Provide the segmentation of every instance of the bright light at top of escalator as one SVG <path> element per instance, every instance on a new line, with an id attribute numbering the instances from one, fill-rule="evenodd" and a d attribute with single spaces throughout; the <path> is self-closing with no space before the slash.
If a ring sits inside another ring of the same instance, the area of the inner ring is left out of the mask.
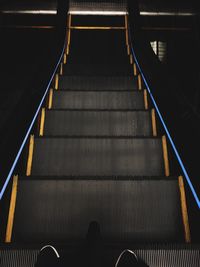
<path id="1" fill-rule="evenodd" d="M 140 15 L 145 16 L 195 16 L 196 14 L 197 13 L 191 12 L 156 12 L 146 11 L 142 11 L 141 10 Z"/>
<path id="2" fill-rule="evenodd" d="M 69 10 L 69 13 L 73 15 L 111 15 L 109 16 L 116 15 L 126 15 L 128 12 L 124 10 L 120 11 L 102 10 L 75 10 L 71 9 L 73 10 Z M 2 10 L 1 13 L 6 14 L 22 14 L 45 15 L 55 15 L 57 14 L 57 10 Z"/>
<path id="3" fill-rule="evenodd" d="M 73 9 L 69 11 L 70 14 L 90 15 L 124 15 L 128 13 L 128 12 L 124 10 L 120 11 L 98 10 L 73 10 Z M 31 14 L 35 15 L 39 14 L 44 15 L 55 15 L 57 14 L 57 10 L 1 10 L 0 12 L 6 14 Z M 156 12 L 144 11 L 140 11 L 140 15 L 143 16 L 195 16 L 196 14 L 197 13 L 189 12 Z"/>
<path id="4" fill-rule="evenodd" d="M 56 15 L 57 13 L 57 11 L 55 10 L 5 10 L 1 11 L 1 13 L 8 14 L 31 14 L 36 15 L 38 14 L 41 15 L 39 14 L 44 15 Z"/>
<path id="5" fill-rule="evenodd" d="M 73 14 L 76 15 L 76 14 L 79 15 L 112 15 L 110 16 L 115 15 L 115 16 L 118 15 L 125 15 L 129 13 L 126 11 L 117 11 L 101 10 L 97 11 L 99 10 L 94 11 L 96 10 L 79 10 L 81 11 L 77 10 L 72 10 L 68 12 L 73 15 Z"/>

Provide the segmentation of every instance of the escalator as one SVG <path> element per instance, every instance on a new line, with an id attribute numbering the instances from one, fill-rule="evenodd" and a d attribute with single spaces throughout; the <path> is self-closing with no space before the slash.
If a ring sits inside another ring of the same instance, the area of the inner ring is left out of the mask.
<path id="1" fill-rule="evenodd" d="M 71 24 L 81 22 L 84 18 L 69 14 L 65 52 L 38 118 L 38 123 L 30 136 L 20 164 L 19 172 L 12 178 L 12 188 L 8 198 L 9 207 L 1 216 L 7 219 L 5 225 L 1 226 L 4 231 L 0 254 L 1 266 L 34 266 L 39 249 L 44 245 L 51 243 L 58 247 L 64 257 L 74 253 L 79 246 L 84 252 L 84 243 L 90 222 L 97 221 L 101 230 L 103 262 L 101 266 L 114 266 L 115 261 L 120 252 L 127 247 L 135 250 L 141 259 L 151 266 L 200 266 L 199 245 L 192 245 L 183 175 L 179 173 L 173 173 L 170 168 L 175 158 L 168 152 L 169 144 L 160 124 L 156 113 L 131 53 L 127 27 L 128 23 L 127 13 L 111 20 L 116 25 L 107 30 L 105 25 L 91 29 L 89 24 L 83 30 Z"/>

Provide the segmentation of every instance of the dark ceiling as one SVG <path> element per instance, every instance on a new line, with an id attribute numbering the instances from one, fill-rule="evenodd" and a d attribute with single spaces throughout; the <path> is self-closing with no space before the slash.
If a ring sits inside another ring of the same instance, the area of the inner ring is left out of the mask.
<path id="1" fill-rule="evenodd" d="M 191 28 L 194 20 L 200 14 L 198 6 L 196 0 L 150 0 L 139 0 L 139 3 L 142 25 L 145 28 L 172 28 Z M 15 0 L 0 0 L 0 24 L 4 26 L 16 26 L 24 25 L 22 26 L 38 25 L 51 27 L 55 26 L 56 22 L 57 6 L 58 1 L 63 1 L 61 0 L 42 0 L 44 1 L 36 0 L 23 0 L 19 1 Z M 74 0 L 73 3 L 78 4 L 85 2 L 95 2 L 93 1 L 76 1 Z M 110 1 L 116 3 L 119 5 L 127 1 L 119 0 L 117 1 Z M 108 4 L 108 1 L 101 1 L 99 0 L 98 3 L 101 2 Z"/>

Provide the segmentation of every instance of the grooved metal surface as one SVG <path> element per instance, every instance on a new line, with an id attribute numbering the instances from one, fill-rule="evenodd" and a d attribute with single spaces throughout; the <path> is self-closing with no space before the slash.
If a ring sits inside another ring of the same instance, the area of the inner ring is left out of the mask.
<path id="1" fill-rule="evenodd" d="M 172 180 L 167 178 L 159 180 L 101 180 L 72 180 L 46 179 L 33 179 L 24 179 L 19 182 L 19 186 L 14 224 L 13 241 L 20 241 L 27 240 L 36 242 L 48 240 L 55 241 L 64 241 L 85 239 L 89 223 L 94 220 L 99 222 L 103 239 L 113 241 L 132 241 L 133 243 L 150 242 L 158 242 L 183 241 L 183 232 L 178 183 L 177 179 Z"/>
<path id="2" fill-rule="evenodd" d="M 59 89 L 83 90 L 131 90 L 136 89 L 137 83 L 136 79 L 130 76 L 117 76 L 119 77 L 113 76 L 83 76 L 61 76 L 59 80 Z"/>
<path id="3" fill-rule="evenodd" d="M 140 138 L 100 138 L 36 138 L 33 157 L 32 171 L 32 175 L 39 175 L 78 176 L 80 175 L 85 176 L 89 175 L 94 176 L 123 176 L 132 175 L 138 176 L 163 175 L 164 173 L 162 146 L 161 139 L 149 138 L 144 139 Z"/>
<path id="4" fill-rule="evenodd" d="M 152 136 L 152 132 L 151 117 L 149 112 L 145 111 L 133 111 L 123 112 L 101 111 L 97 112 L 93 111 L 74 111 L 54 110 L 50 110 L 46 112 L 44 135 L 49 136 Z"/>
<path id="5" fill-rule="evenodd" d="M 31 249 L 33 250 L 25 249 L 9 249 L 7 250 L 0 250 L 0 266 L 3 267 L 34 267 L 36 262 L 39 251 L 37 250 Z"/>
<path id="6" fill-rule="evenodd" d="M 124 110 L 131 109 L 144 109 L 144 99 L 143 92 L 136 91 L 124 92 L 118 92 L 110 91 L 112 92 L 104 91 L 76 91 L 55 91 L 53 98 L 53 108 L 60 109 L 94 109 L 92 110 L 99 109 L 119 110 L 126 109 Z"/>
<path id="7" fill-rule="evenodd" d="M 112 15 L 116 15 L 117 13 L 122 14 L 126 14 L 127 12 L 127 1 L 83 1 L 76 1 L 70 0 L 69 5 L 69 13 L 74 14 L 83 14 L 84 11 L 87 15 L 90 10 L 90 14 L 94 13 L 95 14 L 102 14 L 102 12 L 114 12 L 116 13 Z"/>
<path id="8" fill-rule="evenodd" d="M 91 76 L 96 75 L 103 76 L 128 75 L 126 76 L 133 74 L 133 68 L 131 65 L 125 64 L 127 65 L 118 64 L 116 63 L 115 65 L 107 64 L 86 64 L 88 65 L 82 64 L 67 64 L 64 66 L 64 70 L 63 74 L 66 75 L 78 75 L 76 76 L 82 75 Z"/>
<path id="9" fill-rule="evenodd" d="M 147 252 L 143 250 L 139 250 L 135 252 L 146 262 L 148 263 L 150 267 L 169 267 L 173 266 L 180 267 L 190 267 L 188 266 L 195 267 L 200 266 L 200 251 L 198 250 L 191 251 L 189 250 L 176 250 L 176 249 L 168 251 L 169 250 L 164 250 L 160 249 L 162 250 L 151 250 Z"/>
<path id="10" fill-rule="evenodd" d="M 189 266 L 194 267 L 200 266 L 200 250 L 199 245 L 194 249 L 187 245 L 181 247 L 174 245 L 175 246 L 167 245 L 163 246 L 163 247 L 158 245 L 157 247 L 151 246 L 150 245 L 148 249 L 140 248 L 139 250 L 136 246 L 135 248 L 129 247 L 129 248 L 133 250 L 144 263 L 148 264 L 149 267 L 191 267 Z M 116 260 L 121 252 L 121 250 L 112 250 L 112 257 L 109 262 L 109 266 L 114 266 L 116 261 Z"/>
<path id="11" fill-rule="evenodd" d="M 141 249 L 129 247 L 131 249 L 147 264 L 151 267 L 170 267 L 174 266 L 179 267 L 200 267 L 200 250 L 199 245 L 195 248 L 186 245 L 185 247 L 181 248 L 174 246 L 171 249 L 170 246 L 153 248 L 155 247 L 153 246 L 148 249 L 145 248 Z M 36 261 L 37 254 L 39 253 L 39 250 L 29 249 L 22 249 L 2 249 L 0 252 L 1 263 L 1 267 L 33 267 Z M 106 251 L 106 260 L 106 266 L 104 261 L 104 266 L 107 267 L 114 266 L 118 257 L 123 250 L 115 250 L 111 249 Z M 58 249 L 61 256 L 61 263 L 63 254 L 64 256 L 72 253 L 66 249 L 61 249 L 63 250 Z M 75 255 L 79 256 L 76 251 Z"/>

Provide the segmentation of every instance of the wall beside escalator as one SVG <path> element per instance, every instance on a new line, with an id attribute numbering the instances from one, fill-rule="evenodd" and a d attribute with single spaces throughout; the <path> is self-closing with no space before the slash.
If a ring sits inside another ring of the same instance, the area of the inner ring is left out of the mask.
<path id="1" fill-rule="evenodd" d="M 131 16 L 132 39 L 133 45 L 141 67 L 167 126 L 184 164 L 197 193 L 200 197 L 200 190 L 199 177 L 200 173 L 199 166 L 199 160 L 198 156 L 200 147 L 200 122 L 199 73 L 200 69 L 199 64 L 199 25 L 196 21 L 197 17 L 193 20 L 192 28 L 189 24 L 188 30 L 177 30 L 180 26 L 175 23 L 173 26 L 176 30 L 147 30 L 142 29 L 141 18 L 138 14 L 134 14 L 133 8 L 130 12 Z M 186 181 L 187 194 L 191 220 L 193 241 L 199 242 L 197 233 L 200 219 L 200 213 Z M 150 42 L 154 40 L 161 41 L 166 43 L 166 53 L 165 62 L 161 63 L 153 51 Z M 178 173 L 182 171 L 177 168 Z"/>
<path id="2" fill-rule="evenodd" d="M 1 75 L 0 94 L 0 143 L 1 177 L 0 185 L 2 186 L 22 142 L 28 128 L 50 79 L 61 53 L 64 43 L 66 28 L 66 9 L 63 11 L 63 7 L 67 8 L 66 1 L 60 1 L 58 15 L 55 24 L 51 28 L 41 27 L 37 28 L 33 27 L 0 27 L 1 42 L 0 43 L 0 71 Z"/>

